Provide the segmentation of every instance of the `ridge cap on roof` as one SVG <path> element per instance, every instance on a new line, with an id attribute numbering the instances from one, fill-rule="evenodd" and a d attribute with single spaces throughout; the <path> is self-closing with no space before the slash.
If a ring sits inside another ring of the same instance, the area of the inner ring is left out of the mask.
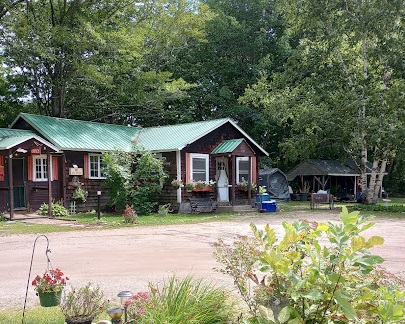
<path id="1" fill-rule="evenodd" d="M 212 119 L 200 121 L 189 122 L 185 123 L 173 124 L 162 125 L 147 127 L 142 127 L 141 129 L 145 130 L 152 129 L 168 127 L 184 126 L 187 125 L 204 123 L 216 121 L 227 121 L 231 118 L 215 118 L 217 119 Z"/>
<path id="2" fill-rule="evenodd" d="M 87 123 L 106 126 L 111 126 L 127 128 L 138 129 L 138 130 L 142 129 L 141 127 L 137 127 L 129 125 L 122 125 L 106 123 L 90 121 L 85 120 L 75 119 L 66 118 L 49 116 L 44 115 L 40 115 L 25 113 L 20 113 L 17 117 L 15 121 L 21 116 L 30 116 L 42 118 L 53 119 L 61 120 L 71 122 Z M 12 125 L 15 123 L 14 121 Z"/>

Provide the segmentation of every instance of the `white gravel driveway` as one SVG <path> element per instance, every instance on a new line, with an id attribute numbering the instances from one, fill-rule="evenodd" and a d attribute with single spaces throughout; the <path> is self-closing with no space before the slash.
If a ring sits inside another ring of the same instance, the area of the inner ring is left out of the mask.
<path id="1" fill-rule="evenodd" d="M 180 276 L 191 275 L 208 278 L 214 282 L 232 287 L 232 279 L 212 270 L 218 265 L 213 257 L 213 248 L 209 245 L 220 237 L 229 240 L 239 234 L 251 234 L 249 224 L 252 222 L 259 226 L 270 223 L 281 233 L 281 222 L 285 220 L 296 220 L 303 218 L 318 221 L 338 220 L 338 211 L 319 210 L 313 212 L 310 217 L 307 212 L 253 214 L 254 216 L 245 215 L 228 222 L 216 222 L 199 224 L 144 227 L 137 226 L 110 230 L 93 230 L 46 234 L 49 239 L 51 252 L 50 256 L 53 268 L 59 268 L 71 279 L 69 284 L 82 285 L 89 281 L 99 284 L 110 299 L 119 301 L 116 295 L 120 290 L 145 291 L 149 281 L 158 283 L 172 274 Z M 0 309 L 13 308 L 23 308 L 29 268 L 34 240 L 39 235 L 22 235 L 0 236 Z M 372 251 L 387 259 L 383 265 L 390 271 L 396 273 L 405 270 L 405 220 L 385 218 L 377 218 L 375 226 L 365 232 L 365 235 L 382 235 L 385 239 L 385 244 Z M 47 240 L 41 236 L 37 242 L 30 282 L 38 274 L 42 274 L 46 267 L 45 249 Z M 27 302 L 28 307 L 39 304 L 32 286 L 30 284 Z"/>

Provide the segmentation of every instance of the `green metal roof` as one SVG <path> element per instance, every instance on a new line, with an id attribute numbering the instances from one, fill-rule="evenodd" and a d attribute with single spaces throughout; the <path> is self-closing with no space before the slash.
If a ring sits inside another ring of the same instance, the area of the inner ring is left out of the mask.
<path id="1" fill-rule="evenodd" d="M 111 151 L 117 149 L 129 151 L 133 143 L 138 144 L 148 150 L 157 152 L 180 150 L 189 144 L 208 134 L 219 127 L 229 122 L 265 154 L 269 154 L 265 151 L 238 126 L 235 122 L 228 118 L 174 125 L 145 128 L 139 128 L 117 125 L 59 118 L 21 113 L 10 127 L 14 127 L 21 118 L 37 131 L 42 136 L 61 150 L 90 151 Z"/>
<path id="2" fill-rule="evenodd" d="M 238 139 L 226 140 L 220 143 L 211 153 L 212 154 L 216 154 L 231 153 L 245 140 L 242 138 L 240 139 Z"/>
<path id="3" fill-rule="evenodd" d="M 0 150 L 10 149 L 19 145 L 31 139 L 33 139 L 44 144 L 49 147 L 53 150 L 58 151 L 58 149 L 53 145 L 45 140 L 41 138 L 35 133 L 27 130 L 9 129 L 0 128 Z"/>
<path id="4" fill-rule="evenodd" d="M 150 151 L 167 151 L 180 150 L 189 144 L 208 134 L 215 129 L 226 123 L 229 119 L 217 119 L 213 120 L 175 125 L 174 125 L 145 128 L 140 132 L 136 142 L 143 146 Z"/>
<path id="5" fill-rule="evenodd" d="M 55 144 L 60 150 L 93 151 L 111 151 L 117 149 L 121 149 L 127 151 L 131 150 L 131 141 L 140 129 L 132 127 L 84 121 L 59 118 L 21 113 L 19 116 L 31 125 L 35 130 L 49 141 Z M 12 126 L 16 123 L 14 122 Z"/>

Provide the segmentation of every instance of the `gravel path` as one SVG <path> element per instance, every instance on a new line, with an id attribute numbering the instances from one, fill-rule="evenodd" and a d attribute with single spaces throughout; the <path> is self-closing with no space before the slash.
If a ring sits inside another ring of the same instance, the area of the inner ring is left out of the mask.
<path id="1" fill-rule="evenodd" d="M 318 221 L 338 220 L 338 211 L 318 210 L 309 215 L 305 212 L 254 214 L 254 216 L 245 215 L 228 222 L 216 222 L 199 224 L 146 227 L 139 226 L 108 230 L 89 230 L 47 234 L 51 251 L 50 256 L 53 268 L 60 268 L 71 279 L 70 284 L 77 286 L 91 281 L 99 284 L 109 298 L 118 302 L 116 295 L 120 290 L 143 291 L 147 289 L 148 282 L 161 283 L 163 279 L 173 274 L 180 276 L 191 275 L 208 278 L 216 283 L 232 287 L 230 278 L 212 270 L 218 266 L 213 257 L 213 249 L 209 244 L 221 238 L 229 240 L 239 234 L 251 234 L 249 224 L 253 223 L 260 227 L 268 223 L 275 227 L 278 233 L 282 233 L 281 222 L 296 220 L 302 218 Z M 0 275 L 0 309 L 13 308 L 23 308 L 33 244 L 38 235 L 29 234 L 5 236 L 0 233 Z M 375 226 L 365 232 L 365 236 L 380 235 L 385 238 L 385 244 L 372 251 L 386 258 L 383 267 L 394 273 L 405 270 L 405 221 L 400 219 L 377 218 Z M 45 251 L 46 239 L 42 237 L 37 241 L 31 278 L 44 272 L 46 265 Z M 27 303 L 29 307 L 39 304 L 33 288 L 30 284 L 28 294 Z M 44 223 L 47 219 L 38 219 Z"/>

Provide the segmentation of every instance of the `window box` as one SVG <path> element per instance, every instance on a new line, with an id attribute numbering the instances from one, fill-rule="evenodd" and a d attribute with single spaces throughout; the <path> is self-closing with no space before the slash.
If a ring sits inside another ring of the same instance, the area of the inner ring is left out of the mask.
<path id="1" fill-rule="evenodd" d="M 192 191 L 196 192 L 207 191 L 211 191 L 214 189 L 210 186 L 204 186 L 206 187 L 198 188 L 195 187 Z"/>

